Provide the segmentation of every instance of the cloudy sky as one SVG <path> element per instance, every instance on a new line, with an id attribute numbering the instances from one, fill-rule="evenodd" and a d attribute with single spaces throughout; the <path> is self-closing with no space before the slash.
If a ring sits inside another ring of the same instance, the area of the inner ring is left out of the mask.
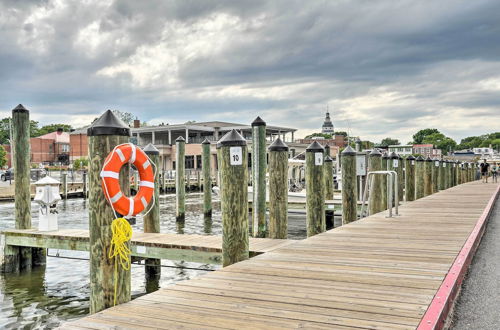
<path id="1" fill-rule="evenodd" d="M 250 123 L 258 114 L 270 124 L 299 128 L 298 137 L 316 131 L 321 126 L 327 103 L 330 107 L 335 127 L 376 142 L 387 135 L 408 142 L 415 130 L 434 126 L 455 139 L 500 130 L 500 1 L 413 1 L 314 1 L 271 0 L 227 1 L 190 0 L 170 1 L 106 1 L 102 0 L 70 1 L 30 1 L 0 0 L 0 116 L 7 117 L 12 108 L 21 103 L 31 110 L 32 118 L 43 123 L 65 122 L 77 127 L 85 125 L 108 108 L 131 112 L 148 123 L 218 120 Z"/>

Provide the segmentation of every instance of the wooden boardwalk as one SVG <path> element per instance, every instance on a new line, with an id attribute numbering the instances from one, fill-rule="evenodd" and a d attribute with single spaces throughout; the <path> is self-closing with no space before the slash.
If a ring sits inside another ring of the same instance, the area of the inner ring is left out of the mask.
<path id="1" fill-rule="evenodd" d="M 216 264 L 221 264 L 222 242 L 221 236 L 167 234 L 163 233 L 159 234 L 134 232 L 131 243 L 132 256 L 141 257 L 177 260 Z M 73 229 L 63 229 L 56 231 L 43 232 L 33 229 L 27 230 L 3 230 L 0 234 L 5 235 L 5 244 L 10 245 L 25 246 L 69 250 L 89 251 L 89 230 Z M 294 241 L 279 239 L 257 238 L 250 238 L 249 246 L 250 256 L 255 256 L 289 244 Z"/>
<path id="2" fill-rule="evenodd" d="M 402 206 L 399 217 L 387 218 L 381 213 L 310 238 L 295 242 L 217 271 L 161 289 L 156 292 L 62 326 L 69 329 L 150 329 L 191 328 L 195 329 L 224 328 L 240 329 L 251 328 L 279 329 L 283 328 L 346 329 L 362 328 L 381 329 L 413 329 L 417 328 L 448 272 L 492 197 L 498 192 L 498 185 L 474 182 L 455 187 Z"/>

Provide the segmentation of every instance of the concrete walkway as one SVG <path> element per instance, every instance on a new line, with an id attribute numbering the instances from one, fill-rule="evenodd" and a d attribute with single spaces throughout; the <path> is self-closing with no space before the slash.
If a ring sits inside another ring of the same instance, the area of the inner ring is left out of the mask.
<path id="1" fill-rule="evenodd" d="M 486 231 L 479 248 L 474 258 L 462 288 L 462 292 L 455 308 L 454 317 L 452 328 L 456 330 L 469 329 L 500 329 L 500 238 L 500 201 L 497 201 L 496 205 L 491 215 Z"/>

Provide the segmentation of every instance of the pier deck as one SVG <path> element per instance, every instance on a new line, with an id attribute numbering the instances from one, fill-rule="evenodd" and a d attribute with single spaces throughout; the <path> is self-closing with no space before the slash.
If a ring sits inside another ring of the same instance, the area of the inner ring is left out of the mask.
<path id="1" fill-rule="evenodd" d="M 160 234 L 134 232 L 131 243 L 132 256 L 150 258 L 154 258 L 174 260 L 181 260 L 204 263 L 221 264 L 222 242 L 222 237 L 218 236 L 196 235 L 197 234 L 185 235 L 160 233 Z M 33 229 L 28 230 L 5 230 L 0 232 L 5 238 L 5 245 L 23 246 L 70 250 L 89 251 L 89 230 L 72 229 L 63 229 L 56 231 L 43 232 Z M 261 238 L 250 238 L 249 247 L 251 256 L 255 256 L 289 244 L 291 240 Z"/>
<path id="2" fill-rule="evenodd" d="M 77 329 L 138 328 L 239 328 L 327 328 L 432 329 L 445 313 L 452 291 L 461 281 L 457 276 L 463 274 L 478 243 L 489 212 L 498 194 L 499 185 L 474 182 L 451 188 L 400 207 L 400 217 L 386 218 L 383 212 L 301 241 L 296 241 L 253 258 L 191 280 L 184 281 L 126 303 L 64 325 L 63 328 Z"/>

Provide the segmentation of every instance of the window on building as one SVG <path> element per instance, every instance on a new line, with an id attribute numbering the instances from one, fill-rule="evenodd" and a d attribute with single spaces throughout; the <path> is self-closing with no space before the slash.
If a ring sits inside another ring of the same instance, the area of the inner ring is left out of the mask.
<path id="1" fill-rule="evenodd" d="M 185 168 L 188 169 L 194 169 L 194 156 L 192 155 L 188 156 L 185 156 Z"/>
<path id="2" fill-rule="evenodd" d="M 196 157 L 196 167 L 197 169 L 201 169 L 202 167 L 202 157 L 203 156 L 199 155 L 194 156 Z"/>

